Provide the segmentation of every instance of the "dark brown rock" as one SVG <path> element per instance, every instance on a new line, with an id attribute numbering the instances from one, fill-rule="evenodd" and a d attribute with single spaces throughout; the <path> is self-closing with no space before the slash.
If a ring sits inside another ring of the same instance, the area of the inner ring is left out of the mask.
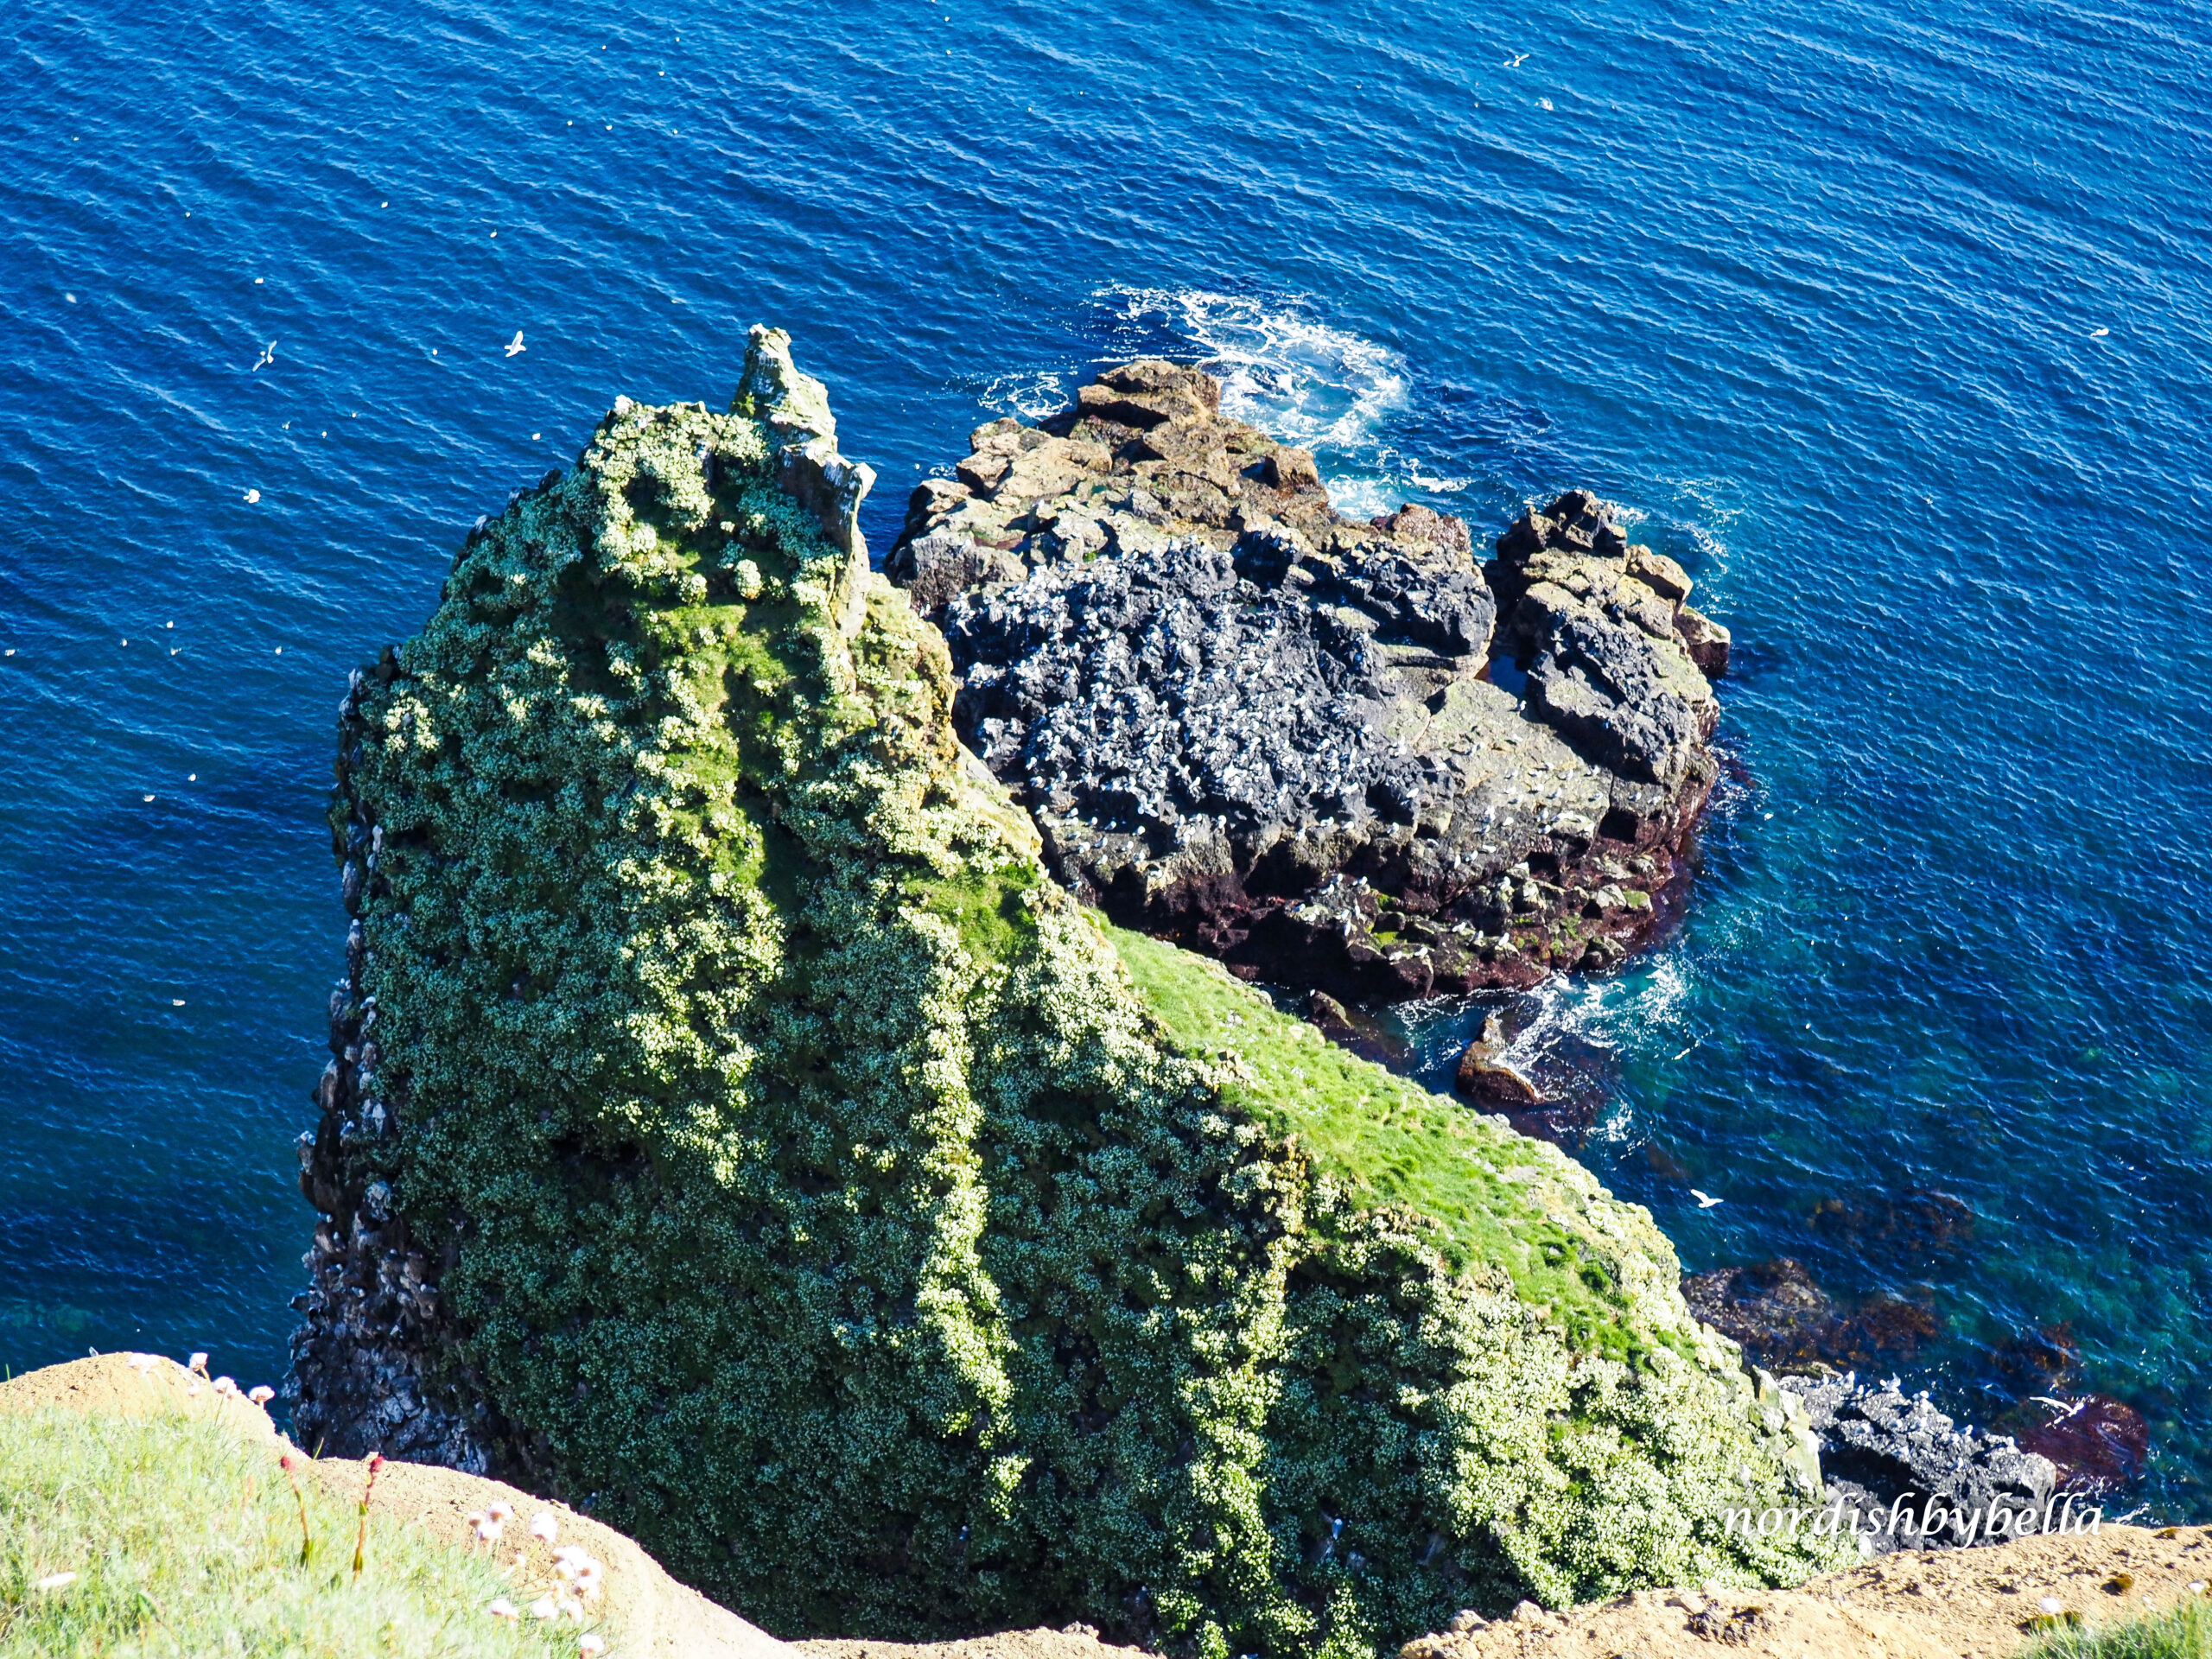
<path id="1" fill-rule="evenodd" d="M 1536 1084 L 1506 1058 L 1507 1042 L 1502 1015 L 1493 1011 L 1486 1019 L 1482 1033 L 1463 1052 L 1455 1072 L 1455 1087 L 1462 1096 L 1484 1105 L 1511 1112 L 1533 1109 L 1547 1103 Z"/>

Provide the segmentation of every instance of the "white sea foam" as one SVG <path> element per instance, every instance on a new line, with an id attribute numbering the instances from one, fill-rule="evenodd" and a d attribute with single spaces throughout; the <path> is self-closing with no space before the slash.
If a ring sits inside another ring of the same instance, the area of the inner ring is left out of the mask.
<path id="1" fill-rule="evenodd" d="M 1529 993 L 1523 1025 L 1507 1049 L 1508 1060 L 1526 1069 L 1544 1056 L 1563 1038 L 1570 1035 L 1599 1047 L 1616 1047 L 1606 1001 L 1617 982 L 1553 976 Z"/>
<path id="2" fill-rule="evenodd" d="M 1096 290 L 1111 321 L 1133 336 L 1169 334 L 1184 342 L 1223 383 L 1223 411 L 1281 440 L 1314 451 L 1334 505 L 1349 515 L 1372 518 L 1401 505 L 1407 487 L 1446 494 L 1467 488 L 1468 480 L 1425 477 L 1418 460 L 1402 455 L 1386 440 L 1390 418 L 1408 405 L 1408 373 L 1399 353 L 1315 318 L 1301 296 L 1262 297 L 1191 288 L 1153 289 L 1118 286 Z"/>
<path id="3" fill-rule="evenodd" d="M 1386 481 L 1328 472 L 1323 477 L 1332 505 L 1340 512 L 1354 518 L 1374 518 L 1395 511 L 1399 503 Z"/>
<path id="4" fill-rule="evenodd" d="M 1471 480 L 1466 478 L 1446 478 L 1428 476 L 1424 474 L 1419 458 L 1408 458 L 1405 469 L 1408 480 L 1421 489 L 1437 493 L 1458 493 L 1468 488 Z"/>
<path id="5" fill-rule="evenodd" d="M 1312 318 L 1298 296 L 1273 300 L 1198 289 L 1116 288 L 1098 294 L 1130 325 L 1156 324 L 1184 337 L 1209 359 L 1208 367 L 1224 380 L 1224 412 L 1249 422 L 1285 442 L 1347 454 L 1372 446 L 1389 412 L 1405 404 L 1406 382 L 1402 359 L 1390 349 Z"/>
<path id="6" fill-rule="evenodd" d="M 1060 372 L 1039 370 L 1000 375 L 986 382 L 977 395 L 978 404 L 1001 415 L 1012 415 L 1033 423 L 1066 407 L 1073 399 L 1066 388 L 1065 378 Z"/>
<path id="7" fill-rule="evenodd" d="M 1726 538 L 1726 532 L 1745 511 L 1736 500 L 1737 490 L 1732 480 L 1682 477 L 1660 480 L 1675 490 L 1679 504 L 1675 526 L 1693 542 L 1707 565 L 1707 581 L 1726 572 L 1730 550 Z"/>
<path id="8" fill-rule="evenodd" d="M 1639 1021 L 1650 1026 L 1671 1025 L 1679 1020 L 1682 1004 L 1688 996 L 1688 984 L 1678 958 L 1670 955 L 1657 958 L 1647 982 L 1633 994 L 1633 1013 Z"/>
<path id="9" fill-rule="evenodd" d="M 1665 1045 L 1670 1052 L 1689 1039 L 1685 1011 L 1691 987 L 1680 954 L 1669 952 L 1649 960 L 1648 965 L 1623 976 L 1602 978 L 1554 977 L 1529 992 L 1523 1024 L 1508 1051 L 1509 1060 L 1525 1068 L 1538 1062 L 1566 1038 L 1604 1050 L 1655 1050 Z"/>

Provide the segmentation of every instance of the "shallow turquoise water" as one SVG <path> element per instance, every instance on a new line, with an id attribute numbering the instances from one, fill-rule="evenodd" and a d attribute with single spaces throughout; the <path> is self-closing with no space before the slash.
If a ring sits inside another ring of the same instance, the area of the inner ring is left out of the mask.
<path id="1" fill-rule="evenodd" d="M 20 1368 L 105 1346 L 207 1347 L 243 1382 L 276 1379 L 309 1221 L 289 1175 L 342 930 L 320 814 L 344 672 L 424 615 L 466 524 L 574 451 L 612 397 L 727 398 L 751 321 L 786 325 L 882 484 L 865 523 L 887 546 L 906 484 L 957 457 L 979 418 L 1051 407 L 1101 358 L 1152 348 L 1224 361 L 1238 411 L 1319 448 L 1340 501 L 1433 500 L 1491 535 L 1525 499 L 1584 483 L 1622 501 L 1738 638 L 1724 729 L 1733 760 L 1688 927 L 1628 974 L 1551 993 L 1531 1042 L 1577 1046 L 1605 1098 L 1583 1156 L 1662 1218 L 1692 1268 L 1794 1253 L 1837 1295 L 1918 1298 L 1943 1325 L 1915 1363 L 1941 1397 L 1986 1411 L 1998 1346 L 2039 1325 L 2070 1325 L 2089 1384 L 2136 1404 L 2153 1427 L 2152 1498 L 2210 1519 L 2212 991 L 2200 845 L 2212 821 L 2212 624 L 2207 621 L 2212 15 L 2198 7 L 1778 5 L 1691 13 L 1638 0 L 1473 12 L 1428 3 L 1150 5 L 1105 13 L 1033 3 L 669 6 L 150 4 L 111 16 L 32 0 L 0 28 L 15 118 L 0 128 L 0 1362 Z M 1904 1222 L 1935 1192 L 1972 1212 L 1942 1240 Z M 1453 1019 L 1423 1027 L 1440 1064 Z"/>

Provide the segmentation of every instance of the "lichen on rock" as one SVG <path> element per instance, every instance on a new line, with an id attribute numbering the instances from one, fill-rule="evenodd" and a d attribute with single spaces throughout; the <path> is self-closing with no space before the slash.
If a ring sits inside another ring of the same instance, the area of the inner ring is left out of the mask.
<path id="1" fill-rule="evenodd" d="M 1208 962 L 1104 925 L 1048 879 L 1030 820 L 953 734 L 951 666 L 941 636 L 865 563 L 825 397 L 759 331 L 734 410 L 618 404 L 581 457 L 471 534 L 425 629 L 357 679 L 345 703 L 332 825 L 354 926 L 302 1188 L 322 1212 L 296 1357 L 296 1421 L 311 1440 L 486 1466 L 623 1526 L 682 1576 L 774 1630 L 918 1637 L 1072 1618 L 1191 1654 L 1364 1655 L 1432 1627 L 1459 1606 L 1566 1602 L 1647 1582 L 1795 1579 L 1815 1566 L 1805 1545 L 1728 1535 L 1721 1512 L 1789 1481 L 1735 1350 L 1688 1317 L 1666 1239 L 1562 1155 L 1337 1050 Z"/>

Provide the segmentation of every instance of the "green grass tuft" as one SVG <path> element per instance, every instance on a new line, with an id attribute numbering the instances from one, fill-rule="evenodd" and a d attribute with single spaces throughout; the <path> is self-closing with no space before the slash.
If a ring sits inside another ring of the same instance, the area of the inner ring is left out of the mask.
<path id="1" fill-rule="evenodd" d="M 299 1509 L 274 1453 L 219 1423 L 196 1417 L 110 1417 L 51 1408 L 0 1414 L 0 1656 L 285 1655 L 289 1659 L 524 1659 L 577 1652 L 576 1634 L 491 1617 L 488 1603 L 514 1591 L 484 1559 L 441 1545 L 383 1517 L 372 1518 L 360 1578 L 351 1573 L 356 1512 L 306 1483 L 313 1564 L 302 1568 Z M 67 1572 L 74 1581 L 41 1591 L 38 1582 Z"/>
<path id="2" fill-rule="evenodd" d="M 2025 1650 L 2021 1659 L 2212 1659 L 2212 1606 L 2201 1600 L 2190 1600 L 2169 1611 L 2124 1622 L 2065 1629 L 2044 1637 Z"/>

